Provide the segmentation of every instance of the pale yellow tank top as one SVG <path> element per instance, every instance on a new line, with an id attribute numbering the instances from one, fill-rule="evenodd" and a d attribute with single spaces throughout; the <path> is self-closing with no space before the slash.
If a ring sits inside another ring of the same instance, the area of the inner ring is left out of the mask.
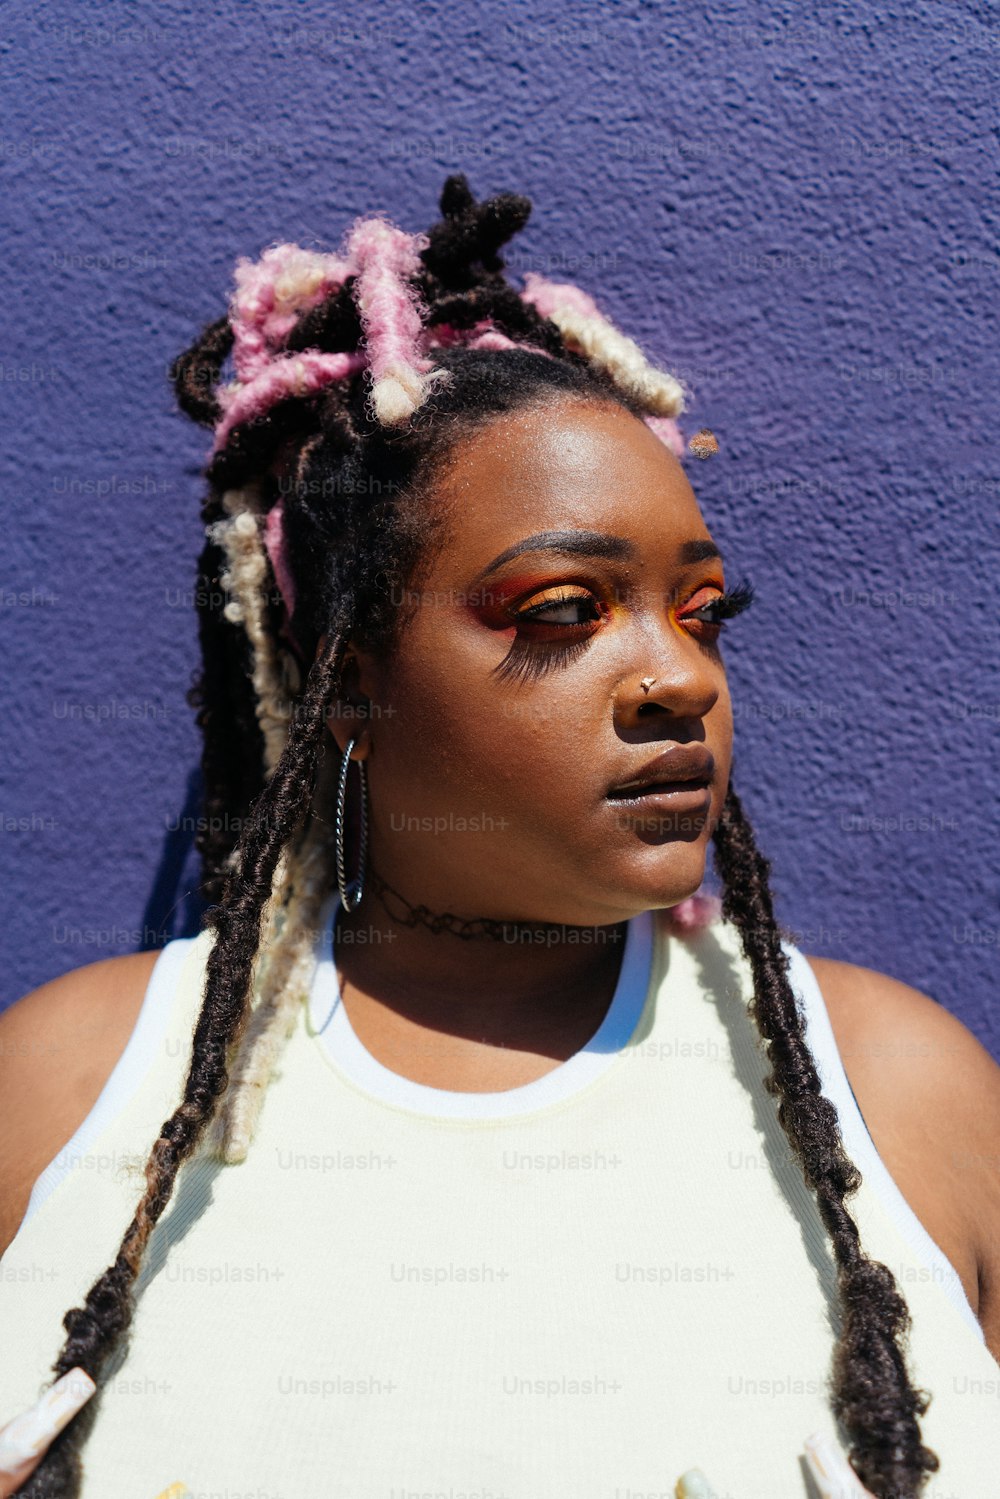
<path id="1" fill-rule="evenodd" d="M 826 1392 L 838 1306 L 829 1241 L 762 1083 L 768 1069 L 746 1008 L 751 984 L 735 931 L 723 923 L 681 940 L 651 911 L 629 921 L 618 985 L 605 1019 L 587 1046 L 536 1082 L 492 1095 L 448 1092 L 410 1081 L 383 1067 L 357 1039 L 339 997 L 330 941 L 335 901 L 324 912 L 313 991 L 270 1087 L 247 1160 L 227 1167 L 199 1156 L 185 1164 L 144 1266 L 130 1346 L 98 1392 L 99 1415 L 85 1449 L 83 1499 L 152 1499 L 178 1481 L 200 1499 L 629 1499 L 672 1495 L 679 1474 L 699 1466 L 719 1499 L 810 1499 L 803 1442 L 814 1429 L 838 1440 Z M 171 942 L 158 958 L 134 1033 L 90 1116 L 36 1182 L 24 1223 L 0 1263 L 0 1423 L 37 1398 L 64 1339 L 61 1319 L 112 1260 L 142 1188 L 135 1172 L 181 1094 L 212 935 Z M 917 1383 L 933 1393 L 922 1436 L 942 1461 L 926 1499 L 995 1499 L 1000 1485 L 1000 1374 L 953 1268 L 908 1207 L 875 1150 L 851 1093 L 817 984 L 801 952 L 786 946 L 821 1075 L 865 1184 L 849 1202 L 868 1252 L 892 1268 L 912 1309 L 911 1365 Z"/>

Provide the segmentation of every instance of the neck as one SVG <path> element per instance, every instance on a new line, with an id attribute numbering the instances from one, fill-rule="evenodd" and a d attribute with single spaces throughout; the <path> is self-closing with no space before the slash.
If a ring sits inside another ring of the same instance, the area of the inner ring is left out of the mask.
<path id="1" fill-rule="evenodd" d="M 506 919 L 487 917 L 462 918 L 451 912 L 437 912 L 422 904 L 413 904 L 398 890 L 387 882 L 374 868 L 370 868 L 364 883 L 375 895 L 385 914 L 400 924 L 413 928 L 423 926 L 437 936 L 454 936 L 467 941 L 498 941 L 510 945 L 537 943 L 549 946 L 563 942 L 592 943 L 600 940 L 601 928 L 576 924 Z"/>
<path id="2" fill-rule="evenodd" d="M 503 1047 L 560 1047 L 562 1038 L 587 1030 L 578 1043 L 583 1045 L 605 1014 L 620 970 L 626 935 L 626 922 L 595 926 L 458 917 L 449 912 L 431 912 L 369 871 L 361 904 L 351 912 L 338 908 L 334 949 L 344 1004 L 370 1013 L 375 1006 L 411 1023 Z"/>

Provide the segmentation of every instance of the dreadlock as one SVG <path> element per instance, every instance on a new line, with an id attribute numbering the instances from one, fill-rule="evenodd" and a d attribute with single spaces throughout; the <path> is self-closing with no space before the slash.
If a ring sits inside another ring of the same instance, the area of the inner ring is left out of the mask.
<path id="1" fill-rule="evenodd" d="M 424 235 L 408 235 L 380 216 L 356 220 L 338 256 L 274 244 L 257 263 L 240 260 L 229 314 L 211 323 L 171 369 L 178 404 L 192 419 L 214 430 L 197 590 L 202 668 L 188 695 L 203 735 L 202 779 L 206 815 L 197 841 L 212 944 L 182 1100 L 160 1130 L 145 1167 L 145 1189 L 113 1262 L 62 1321 L 68 1337 L 53 1367 L 56 1379 L 79 1365 L 98 1383 L 132 1323 L 135 1282 L 152 1234 L 171 1197 L 179 1169 L 203 1142 L 228 1164 L 244 1159 L 268 1082 L 312 983 L 313 927 L 334 878 L 319 808 L 329 776 L 325 723 L 339 688 L 348 639 L 391 651 L 402 621 L 398 596 L 443 524 L 424 497 L 456 444 L 492 418 L 570 395 L 589 402 L 616 402 L 643 420 L 681 457 L 684 445 L 674 419 L 684 408 L 684 388 L 655 367 L 581 289 L 528 273 L 520 293 L 505 280 L 500 249 L 528 220 L 530 200 L 511 193 L 476 202 L 464 174 L 449 176 L 440 198 L 441 219 Z M 845 1201 L 862 1179 L 845 1152 L 834 1106 L 824 1097 L 788 973 L 764 860 L 732 786 L 713 836 L 724 917 L 737 928 L 754 983 L 750 1010 L 773 1068 L 765 1083 L 833 1244 L 842 1314 L 831 1374 L 832 1408 L 849 1436 L 854 1467 L 876 1499 L 916 1499 L 939 1459 L 921 1443 L 918 1421 L 931 1397 L 911 1387 L 903 1350 L 911 1316 L 890 1270 L 866 1257 Z M 97 1414 L 92 1400 L 64 1428 L 20 1493 L 24 1499 L 72 1499 L 80 1493 L 83 1447 Z"/>

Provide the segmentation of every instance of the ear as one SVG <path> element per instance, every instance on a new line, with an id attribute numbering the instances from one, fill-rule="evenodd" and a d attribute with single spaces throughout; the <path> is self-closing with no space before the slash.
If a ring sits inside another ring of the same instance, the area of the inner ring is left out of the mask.
<path id="1" fill-rule="evenodd" d="M 355 741 L 351 751 L 351 760 L 365 760 L 371 751 L 371 694 L 375 672 L 374 657 L 350 641 L 343 657 L 340 691 L 327 712 L 327 725 L 342 755 L 351 739 Z M 325 648 L 328 637 L 325 633 L 317 642 L 317 658 Z"/>

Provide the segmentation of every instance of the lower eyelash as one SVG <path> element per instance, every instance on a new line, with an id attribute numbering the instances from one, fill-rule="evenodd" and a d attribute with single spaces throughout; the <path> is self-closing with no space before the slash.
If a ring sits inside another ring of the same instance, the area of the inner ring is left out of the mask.
<path id="1" fill-rule="evenodd" d="M 537 642 L 528 642 L 516 637 L 502 661 L 492 671 L 499 680 L 535 680 L 553 669 L 564 664 L 589 644 L 589 637 L 575 642 L 553 642 L 548 650 Z"/>

